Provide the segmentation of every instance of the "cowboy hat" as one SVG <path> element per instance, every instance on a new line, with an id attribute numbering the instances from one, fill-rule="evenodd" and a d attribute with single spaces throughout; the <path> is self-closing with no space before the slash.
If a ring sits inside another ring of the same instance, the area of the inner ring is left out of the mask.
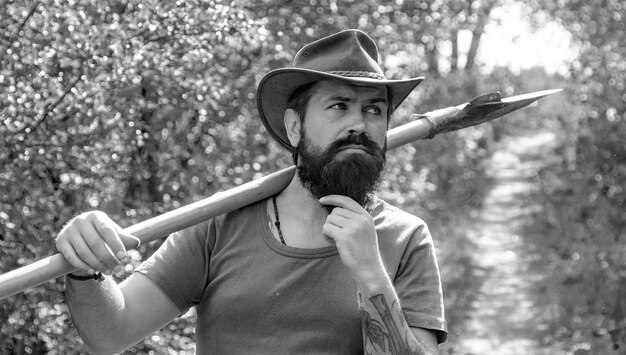
<path id="1" fill-rule="evenodd" d="M 276 141 L 288 149 L 292 149 L 284 124 L 284 114 L 287 108 L 290 97 L 296 89 L 303 85 L 322 80 L 340 80 L 354 85 L 385 86 L 390 90 L 392 100 L 391 105 L 394 110 L 398 107 L 417 85 L 423 81 L 423 77 L 398 80 L 387 80 L 378 62 L 379 54 L 375 42 L 365 33 L 359 30 L 344 30 L 306 45 L 297 53 L 294 59 L 294 67 L 277 69 L 266 74 L 260 82 L 257 91 L 257 107 L 261 119 L 267 130 Z"/>

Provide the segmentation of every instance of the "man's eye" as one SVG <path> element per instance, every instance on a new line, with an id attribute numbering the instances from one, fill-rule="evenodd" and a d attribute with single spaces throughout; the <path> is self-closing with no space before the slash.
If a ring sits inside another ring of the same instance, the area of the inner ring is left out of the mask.
<path id="1" fill-rule="evenodd" d="M 368 107 L 366 110 L 367 113 L 376 115 L 380 115 L 382 114 L 382 110 L 380 107 L 376 106 L 370 106 L 372 107 Z"/>
<path id="2" fill-rule="evenodd" d="M 337 103 L 332 105 L 328 108 L 339 110 L 343 110 L 347 109 L 347 105 L 344 103 Z"/>

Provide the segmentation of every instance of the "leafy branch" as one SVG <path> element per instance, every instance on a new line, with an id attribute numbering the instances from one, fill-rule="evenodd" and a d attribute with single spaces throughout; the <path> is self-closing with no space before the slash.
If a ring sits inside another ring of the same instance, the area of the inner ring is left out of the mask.
<path id="1" fill-rule="evenodd" d="M 15 36 L 17 38 L 29 19 L 35 12 L 40 3 L 40 1 L 39 0 L 35 2 L 35 3 L 31 8 L 27 15 L 23 20 L 18 29 Z"/>
<path id="2" fill-rule="evenodd" d="M 30 132 L 34 131 L 54 110 L 64 99 L 75 86 L 82 80 L 82 76 L 78 76 L 66 89 L 61 96 L 57 98 L 57 100 L 51 105 L 47 103 L 44 107 L 44 111 L 35 123 L 29 127 L 25 127 L 23 131 Z"/>

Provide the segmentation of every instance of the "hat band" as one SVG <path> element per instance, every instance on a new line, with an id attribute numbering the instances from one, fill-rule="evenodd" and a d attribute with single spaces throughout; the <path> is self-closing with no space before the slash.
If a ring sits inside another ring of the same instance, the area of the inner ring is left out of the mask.
<path id="1" fill-rule="evenodd" d="M 388 80 L 384 76 L 377 73 L 372 72 L 360 71 L 328 71 L 327 73 L 341 76 L 352 77 L 365 77 L 380 80 Z"/>

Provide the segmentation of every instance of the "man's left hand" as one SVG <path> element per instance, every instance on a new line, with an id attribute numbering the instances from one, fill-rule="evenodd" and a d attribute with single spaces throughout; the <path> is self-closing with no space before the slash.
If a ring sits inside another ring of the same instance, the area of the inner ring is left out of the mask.
<path id="1" fill-rule="evenodd" d="M 322 230 L 325 236 L 333 240 L 338 250 L 341 260 L 348 268 L 353 278 L 358 282 L 369 285 L 385 278 L 386 274 L 379 251 L 377 236 L 373 219 L 369 213 L 355 201 L 349 197 L 338 195 L 328 195 L 319 200 L 320 204 L 336 206 L 327 218 Z"/>

